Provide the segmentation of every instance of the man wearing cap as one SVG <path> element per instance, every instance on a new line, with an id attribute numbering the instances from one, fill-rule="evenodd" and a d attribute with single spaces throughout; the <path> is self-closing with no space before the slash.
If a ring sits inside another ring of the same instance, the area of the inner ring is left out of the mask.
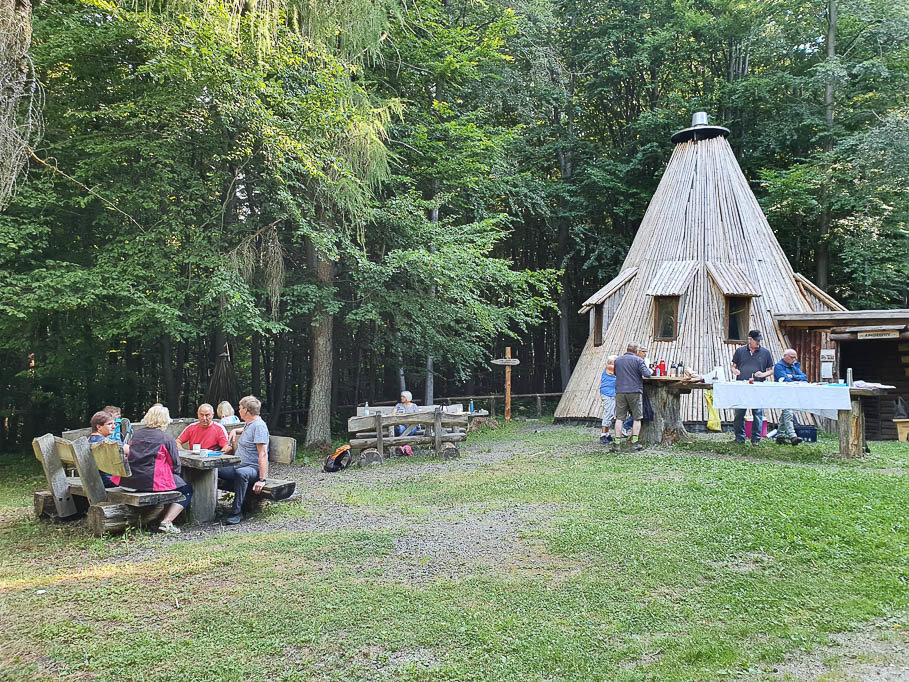
<path id="1" fill-rule="evenodd" d="M 732 359 L 732 373 L 738 381 L 746 381 L 763 382 L 766 377 L 773 375 L 774 362 L 769 351 L 761 346 L 762 336 L 760 330 L 751 330 L 748 335 L 748 342 L 746 346 L 739 347 L 735 352 Z M 753 420 L 751 438 L 752 445 L 758 445 L 761 439 L 763 424 L 763 408 L 752 408 Z M 734 424 L 735 441 L 739 443 L 745 443 L 746 439 L 744 424 L 746 409 L 735 409 Z"/>

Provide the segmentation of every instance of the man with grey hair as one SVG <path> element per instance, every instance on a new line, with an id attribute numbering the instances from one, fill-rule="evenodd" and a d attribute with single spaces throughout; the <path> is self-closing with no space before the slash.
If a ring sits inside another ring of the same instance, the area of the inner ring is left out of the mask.
<path id="1" fill-rule="evenodd" d="M 245 396 L 240 401 L 238 407 L 238 415 L 245 424 L 242 428 L 232 432 L 230 440 L 224 451 L 228 453 L 234 451 L 242 458 L 240 464 L 218 467 L 218 480 L 232 487 L 234 494 L 233 507 L 225 522 L 230 525 L 239 524 L 242 520 L 243 502 L 250 488 L 255 493 L 259 493 L 264 486 L 268 475 L 268 455 L 269 433 L 267 426 L 260 416 L 261 402 L 253 396 Z"/>
<path id="2" fill-rule="evenodd" d="M 800 370 L 800 364 L 797 360 L 798 354 L 794 349 L 788 348 L 783 351 L 783 357 L 774 365 L 774 379 L 779 382 L 806 382 L 809 378 Z M 793 423 L 793 409 L 782 409 L 776 439 L 777 444 L 786 444 L 797 445 L 802 441 L 796 435 Z"/>
<path id="3" fill-rule="evenodd" d="M 639 344 L 628 344 L 626 353 L 615 360 L 616 390 L 615 405 L 615 435 L 622 434 L 622 422 L 629 412 L 633 418 L 631 441 L 635 452 L 644 449 L 638 441 L 643 415 L 643 386 L 642 379 L 652 374 L 643 359 L 646 355 L 647 348 Z M 619 448 L 617 440 L 611 447 L 612 452 L 618 452 Z"/>

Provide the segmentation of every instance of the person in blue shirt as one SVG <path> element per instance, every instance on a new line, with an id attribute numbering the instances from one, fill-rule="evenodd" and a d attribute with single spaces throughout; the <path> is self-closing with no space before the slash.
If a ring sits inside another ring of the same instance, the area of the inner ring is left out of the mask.
<path id="1" fill-rule="evenodd" d="M 615 418 L 615 394 L 616 378 L 614 369 L 614 365 L 617 355 L 612 355 L 607 358 L 607 364 L 602 373 L 600 389 L 600 394 L 603 408 L 602 427 L 602 432 L 600 438 L 601 444 L 607 444 L 613 442 L 614 438 L 609 434 L 610 427 Z"/>
<path id="2" fill-rule="evenodd" d="M 797 360 L 797 352 L 792 348 L 784 350 L 782 358 L 774 365 L 774 377 L 775 381 L 787 383 L 792 382 L 807 382 L 809 378 L 800 370 L 800 364 Z M 776 440 L 777 444 L 785 444 L 798 445 L 801 441 L 796 435 L 793 422 L 793 409 L 782 409 Z"/>

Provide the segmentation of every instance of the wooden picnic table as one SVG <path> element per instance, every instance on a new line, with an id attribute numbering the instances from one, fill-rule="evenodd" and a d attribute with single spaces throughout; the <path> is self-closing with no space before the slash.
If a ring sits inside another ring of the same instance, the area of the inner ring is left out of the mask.
<path id="1" fill-rule="evenodd" d="M 189 523 L 201 524 L 214 520 L 216 513 L 218 489 L 217 484 L 218 480 L 217 471 L 218 467 L 228 465 L 237 464 L 242 460 L 238 455 L 218 453 L 212 455 L 195 452 L 190 450 L 180 449 L 178 453 L 182 467 L 182 475 L 193 488 L 193 496 L 187 514 Z"/>
<path id="2" fill-rule="evenodd" d="M 681 394 L 688 394 L 693 390 L 712 389 L 712 384 L 701 381 L 692 381 L 683 377 L 650 377 L 643 379 L 644 390 L 653 408 L 653 420 L 642 422 L 640 441 L 645 445 L 671 445 L 680 441 L 689 441 L 690 437 L 681 418 L 680 399 Z"/>

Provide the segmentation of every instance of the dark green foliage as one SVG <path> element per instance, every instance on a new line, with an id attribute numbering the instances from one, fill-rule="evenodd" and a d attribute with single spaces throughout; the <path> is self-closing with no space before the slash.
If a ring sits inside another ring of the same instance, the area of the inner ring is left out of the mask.
<path id="1" fill-rule="evenodd" d="M 242 393 L 261 394 L 276 426 L 294 429 L 303 422 L 312 387 L 312 341 L 331 319 L 334 352 L 330 399 L 337 424 L 353 403 L 394 397 L 399 367 L 416 391 L 425 380 L 427 356 L 433 356 L 437 396 L 488 392 L 501 386 L 501 374 L 485 364 L 508 344 L 523 361 L 514 378 L 516 392 L 557 390 L 587 337 L 587 319 L 575 314 L 581 302 L 617 272 L 673 147 L 668 137 L 700 109 L 731 130 L 730 141 L 795 269 L 813 277 L 821 244 L 830 246 L 829 291 L 851 307 L 907 307 L 907 85 L 909 8 L 896 0 L 840 3 L 835 56 L 827 58 L 827 2 L 626 1 L 526 0 L 516 3 L 425 0 L 404 5 L 357 0 L 311 5 L 268 3 L 270 14 L 223 9 L 220 2 L 156 2 L 138 13 L 135 3 L 68 0 L 36 4 L 32 57 L 46 92 L 46 134 L 25 183 L 0 217 L 0 337 L 1 439 L 16 443 L 38 432 L 79 425 L 105 403 L 121 404 L 134 419 L 155 399 L 186 415 L 202 397 L 223 342 L 229 342 Z M 315 277 L 315 255 L 334 264 L 331 276 Z M 833 124 L 825 122 L 825 87 L 833 85 Z"/>

